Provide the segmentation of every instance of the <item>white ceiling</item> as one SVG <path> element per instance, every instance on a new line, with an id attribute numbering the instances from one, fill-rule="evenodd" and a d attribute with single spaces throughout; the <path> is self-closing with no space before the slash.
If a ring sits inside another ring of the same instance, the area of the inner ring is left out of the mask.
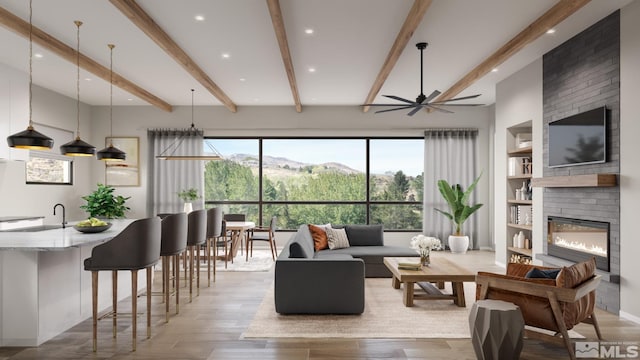
<path id="1" fill-rule="evenodd" d="M 305 105 L 358 105 L 363 103 L 412 5 L 414 0 L 280 0 L 303 110 Z M 139 4 L 239 107 L 261 105 L 295 105 L 265 0 L 137 0 Z M 391 94 L 410 99 L 416 98 L 420 91 L 419 53 L 415 46 L 417 42 L 429 42 L 425 53 L 424 92 L 428 95 L 434 89 L 444 91 L 555 4 L 555 0 L 434 0 L 376 99 L 376 103 L 390 103 L 381 94 Z M 223 105 L 107 0 L 33 0 L 33 25 L 76 49 L 76 29 L 73 20 L 85 22 L 80 31 L 80 52 L 109 68 L 109 43 L 115 43 L 113 70 L 172 105 L 191 105 L 191 88 L 195 89 L 195 105 Z M 495 101 L 495 84 L 632 0 L 594 0 L 556 27 L 556 33 L 539 38 L 459 95 L 483 94 L 475 102 L 490 104 Z M 34 52 L 44 56 L 33 60 L 34 84 L 76 98 L 76 65 L 66 61 L 34 44 Z M 28 40 L 0 25 L 0 62 L 28 72 Z M 109 105 L 109 83 L 81 70 L 80 96 L 82 101 L 92 105 Z M 0 0 L 0 6 L 28 21 L 29 0 Z M 114 105 L 148 105 L 144 101 L 114 87 Z M 304 28 L 314 28 L 314 35 L 305 35 Z M 205 21 L 195 22 L 194 15 L 204 15 Z M 229 53 L 231 58 L 223 59 L 222 53 Z M 308 71 L 309 67 L 317 68 L 315 74 Z"/>

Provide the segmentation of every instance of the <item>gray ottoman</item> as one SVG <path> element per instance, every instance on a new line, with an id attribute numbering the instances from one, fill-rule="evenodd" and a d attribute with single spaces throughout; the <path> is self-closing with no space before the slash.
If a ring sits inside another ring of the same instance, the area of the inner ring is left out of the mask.
<path id="1" fill-rule="evenodd" d="M 497 300 L 479 300 L 473 304 L 469 317 L 469 324 L 472 342 L 477 359 L 518 359 L 520 355 L 523 345 L 524 321 L 522 315 L 518 306 L 508 302 Z"/>

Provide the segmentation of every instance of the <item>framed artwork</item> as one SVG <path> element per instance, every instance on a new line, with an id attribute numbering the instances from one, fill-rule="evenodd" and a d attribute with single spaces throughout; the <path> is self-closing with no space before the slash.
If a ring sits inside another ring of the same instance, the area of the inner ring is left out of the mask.
<path id="1" fill-rule="evenodd" d="M 139 137 L 106 137 L 105 146 L 108 146 L 111 140 L 114 147 L 118 148 L 126 153 L 126 159 L 123 161 L 105 161 L 105 181 L 106 185 L 117 186 L 140 186 L 139 149 Z"/>

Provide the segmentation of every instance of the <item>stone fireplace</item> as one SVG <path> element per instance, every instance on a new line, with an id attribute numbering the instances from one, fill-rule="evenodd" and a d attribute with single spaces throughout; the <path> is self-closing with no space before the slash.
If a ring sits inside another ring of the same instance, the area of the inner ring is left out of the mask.
<path id="1" fill-rule="evenodd" d="M 596 267 L 604 271 L 609 271 L 610 264 L 609 259 L 609 249 L 610 245 L 609 234 L 609 223 L 605 222 L 576 219 L 553 216 L 549 216 L 547 221 L 548 225 L 547 238 L 547 253 L 549 255 L 579 263 L 592 257 L 596 257 Z"/>

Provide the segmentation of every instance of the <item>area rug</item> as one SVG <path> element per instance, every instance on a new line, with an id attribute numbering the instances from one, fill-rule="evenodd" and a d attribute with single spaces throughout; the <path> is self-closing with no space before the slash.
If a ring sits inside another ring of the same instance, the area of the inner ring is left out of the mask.
<path id="1" fill-rule="evenodd" d="M 246 259 L 246 254 L 240 255 L 239 251 L 232 264 L 229 260 L 227 263 L 227 267 L 225 269 L 225 264 L 223 260 L 216 260 L 216 271 L 243 272 L 243 271 L 250 272 L 263 272 L 268 271 L 273 267 L 275 263 L 272 258 L 270 250 L 255 250 L 254 248 L 253 255 L 249 257 L 248 262 Z"/>
<path id="2" fill-rule="evenodd" d="M 365 279 L 365 312 L 360 315 L 280 315 L 275 312 L 273 286 L 267 293 L 251 323 L 243 335 L 246 338 L 469 338 L 468 314 L 475 295 L 475 283 L 465 283 L 465 292 L 467 299 L 468 309 L 455 306 L 451 300 L 416 300 L 413 307 L 405 307 L 402 301 L 402 290 L 392 289 L 391 279 Z M 449 287 L 444 291 L 450 291 Z"/>

